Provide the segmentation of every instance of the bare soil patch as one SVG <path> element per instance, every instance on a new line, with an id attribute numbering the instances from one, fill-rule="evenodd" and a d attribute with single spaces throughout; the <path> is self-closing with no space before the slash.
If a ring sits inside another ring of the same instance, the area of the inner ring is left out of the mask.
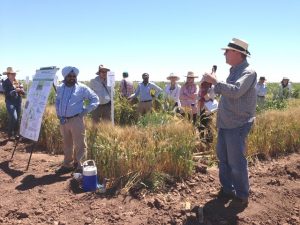
<path id="1" fill-rule="evenodd" d="M 218 174 L 218 169 L 214 167 L 207 170 L 200 167 L 190 179 L 176 183 L 165 191 L 157 193 L 141 192 L 137 195 L 122 194 L 114 195 L 103 195 L 92 193 L 84 193 L 74 187 L 74 182 L 71 175 L 55 176 L 54 171 L 62 160 L 63 156 L 56 156 L 41 153 L 42 149 L 33 153 L 29 170 L 25 171 L 29 155 L 26 151 L 30 148 L 29 143 L 20 143 L 12 161 L 10 161 L 14 143 L 10 141 L 4 141 L 4 133 L 0 133 L 0 224 L 50 224 L 54 225 L 115 224 L 123 225 L 128 224 L 199 224 L 199 215 L 201 218 L 201 207 L 203 207 L 204 224 L 211 225 L 241 224 L 262 225 L 268 224 L 293 225 L 300 224 L 299 214 L 300 208 L 300 154 L 296 153 L 280 158 L 262 162 L 257 161 L 250 168 L 251 193 L 249 206 L 245 209 L 231 207 L 230 202 L 225 204 L 214 198 L 219 189 Z"/>

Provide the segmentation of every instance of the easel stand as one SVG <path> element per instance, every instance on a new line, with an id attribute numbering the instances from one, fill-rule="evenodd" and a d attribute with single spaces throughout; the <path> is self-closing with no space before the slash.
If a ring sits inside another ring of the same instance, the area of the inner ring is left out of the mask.
<path id="1" fill-rule="evenodd" d="M 26 171 L 28 170 L 30 163 L 33 151 L 35 147 L 37 142 L 33 141 L 33 143 L 30 150 L 30 156 L 27 164 Z M 14 149 L 13 150 L 12 155 L 10 160 L 12 160 L 14 156 L 16 149 L 20 141 L 20 138 L 22 137 L 18 137 L 17 139 L 16 137 Z"/>

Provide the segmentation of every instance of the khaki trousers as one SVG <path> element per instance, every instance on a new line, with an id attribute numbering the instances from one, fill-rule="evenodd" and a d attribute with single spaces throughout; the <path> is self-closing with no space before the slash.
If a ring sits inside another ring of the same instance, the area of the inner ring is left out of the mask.
<path id="1" fill-rule="evenodd" d="M 152 101 L 148 101 L 146 102 L 139 102 L 138 107 L 138 111 L 139 115 L 145 115 L 147 113 L 152 111 Z"/>
<path id="2" fill-rule="evenodd" d="M 79 167 L 81 165 L 82 161 L 86 156 L 85 130 L 84 127 L 83 118 L 78 116 L 68 120 L 64 125 L 60 125 L 60 131 L 63 138 L 64 161 L 64 166 L 68 167 L 72 167 L 74 163 L 78 163 Z M 74 152 L 73 149 L 73 145 L 74 147 Z"/>
<path id="3" fill-rule="evenodd" d="M 106 120 L 111 120 L 111 103 L 106 104 L 100 105 L 96 108 L 96 109 L 92 111 L 92 118 L 94 122 L 99 122 L 101 119 L 101 121 Z"/>

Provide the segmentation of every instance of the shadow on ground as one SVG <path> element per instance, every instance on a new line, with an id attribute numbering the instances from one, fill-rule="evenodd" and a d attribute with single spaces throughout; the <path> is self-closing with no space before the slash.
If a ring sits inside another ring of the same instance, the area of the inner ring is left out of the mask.
<path id="1" fill-rule="evenodd" d="M 5 161 L 1 163 L 0 164 L 0 168 L 1 170 L 12 178 L 14 179 L 15 178 L 24 174 L 24 172 L 22 171 L 17 170 L 13 169 L 12 170 L 9 166 L 9 162 L 11 161 Z"/>
<path id="2" fill-rule="evenodd" d="M 248 206 L 239 206 L 235 205 L 230 202 L 221 200 L 216 198 L 217 199 L 213 199 L 205 204 L 203 209 L 204 215 L 204 222 L 208 222 L 208 221 L 212 224 L 224 224 L 237 225 L 238 223 L 238 214 L 244 211 L 247 207 Z"/>
<path id="3" fill-rule="evenodd" d="M 50 185 L 54 183 L 65 181 L 71 178 L 69 177 L 71 176 L 59 176 L 55 174 L 50 174 L 37 178 L 34 175 L 30 174 L 32 175 L 28 175 L 22 179 L 21 184 L 16 187 L 17 190 L 23 191 L 31 189 L 37 186 L 46 185 Z"/>

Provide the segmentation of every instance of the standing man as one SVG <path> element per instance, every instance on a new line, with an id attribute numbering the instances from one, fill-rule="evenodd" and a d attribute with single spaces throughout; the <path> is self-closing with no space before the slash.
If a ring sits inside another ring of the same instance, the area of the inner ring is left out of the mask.
<path id="1" fill-rule="evenodd" d="M 64 158 L 63 165 L 54 172 L 59 175 L 71 172 L 74 170 L 77 172 L 82 172 L 82 161 L 86 154 L 85 131 L 83 117 L 97 107 L 99 103 L 99 100 L 97 96 L 90 88 L 83 84 L 77 82 L 77 77 L 80 71 L 75 67 L 70 67 L 70 66 L 63 68 L 62 73 L 65 81 L 57 87 L 56 104 L 56 112 L 60 122 L 60 130 L 63 138 Z M 88 99 L 88 104 L 84 108 L 84 101 Z M 74 146 L 74 153 L 73 150 L 73 144 Z"/>
<path id="2" fill-rule="evenodd" d="M 147 113 L 152 111 L 152 100 L 154 97 L 158 97 L 162 90 L 160 87 L 155 84 L 151 82 L 149 82 L 149 74 L 147 73 L 143 73 L 142 76 L 143 82 L 140 82 L 134 94 L 133 94 L 128 98 L 131 99 L 132 99 L 138 96 L 139 96 L 138 112 L 140 115 L 144 115 Z"/>
<path id="3" fill-rule="evenodd" d="M 260 77 L 259 80 L 256 85 L 257 95 L 257 102 L 258 106 L 263 106 L 263 105 L 265 101 L 265 97 L 267 93 L 267 86 L 265 82 L 265 77 Z"/>
<path id="4" fill-rule="evenodd" d="M 127 98 L 134 93 L 134 89 L 133 84 L 132 82 L 128 80 L 128 76 L 129 76 L 128 72 L 123 72 L 123 78 L 120 83 L 120 93 L 122 97 Z"/>
<path id="5" fill-rule="evenodd" d="M 2 74 L 7 75 L 7 79 L 3 81 L 3 83 L 2 84 L 5 96 L 5 101 L 8 114 L 9 123 L 8 124 L 8 139 L 10 140 L 15 137 L 16 138 L 20 137 L 19 136 L 19 125 L 20 121 L 21 111 L 22 96 L 25 94 L 23 86 L 20 82 L 16 80 L 16 71 L 14 71 L 12 67 L 7 67 L 7 71 Z"/>
<path id="6" fill-rule="evenodd" d="M 94 122 L 98 122 L 101 120 L 111 120 L 111 87 L 107 87 L 107 72 L 111 70 L 107 68 L 106 68 L 102 65 L 100 65 L 96 74 L 99 75 L 90 81 L 90 86 L 92 90 L 96 93 L 99 98 L 100 102 L 99 106 L 92 112 L 92 117 Z"/>
<path id="7" fill-rule="evenodd" d="M 204 80 L 215 85 L 214 89 L 215 93 L 222 95 L 220 101 L 217 116 L 218 139 L 217 142 L 217 154 L 219 161 L 219 174 L 220 182 L 222 187 L 217 197 L 228 200 L 233 198 L 231 204 L 243 207 L 248 206 L 249 190 L 248 168 L 246 156 L 246 139 L 253 123 L 255 117 L 256 105 L 256 85 L 257 75 L 255 71 L 250 68 L 246 57 L 250 55 L 248 48 L 248 44 L 244 41 L 234 38 L 227 47 L 223 48 L 227 64 L 231 66 L 229 75 L 225 83 L 217 80 L 214 74 L 204 74 Z"/>

